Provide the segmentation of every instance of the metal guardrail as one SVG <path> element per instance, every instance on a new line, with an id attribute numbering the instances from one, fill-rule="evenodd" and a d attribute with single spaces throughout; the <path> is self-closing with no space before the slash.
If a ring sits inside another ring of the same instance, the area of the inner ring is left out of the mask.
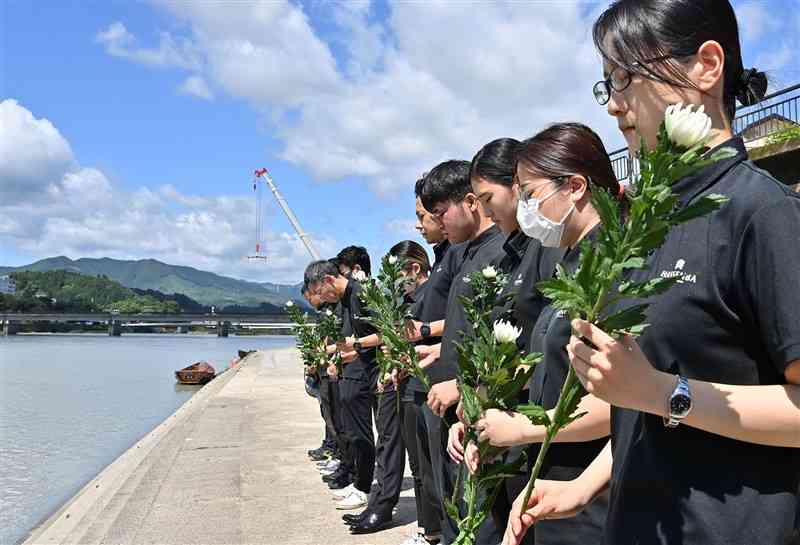
<path id="1" fill-rule="evenodd" d="M 741 134 L 755 123 L 766 119 L 764 123 L 752 128 L 753 132 L 745 137 L 745 142 L 751 142 L 770 135 L 783 128 L 783 120 L 776 117 L 772 119 L 767 119 L 771 116 L 778 116 L 800 125 L 800 83 L 766 96 L 759 104 L 749 107 L 739 109 L 740 114 L 734 119 L 733 128 L 735 134 Z M 628 182 L 632 173 L 637 171 L 636 161 L 629 156 L 627 148 L 620 148 L 609 153 L 614 172 L 620 182 Z M 776 103 L 772 100 L 779 99 Z"/>

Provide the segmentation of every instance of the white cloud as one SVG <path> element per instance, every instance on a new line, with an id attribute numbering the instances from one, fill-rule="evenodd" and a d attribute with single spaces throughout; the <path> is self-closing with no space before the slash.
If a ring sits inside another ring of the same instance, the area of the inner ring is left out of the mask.
<path id="1" fill-rule="evenodd" d="M 214 97 L 205 79 L 199 76 L 190 76 L 182 83 L 178 90 L 182 94 L 190 95 L 207 100 L 213 100 Z"/>
<path id="2" fill-rule="evenodd" d="M 765 33 L 768 34 L 774 32 L 781 24 L 780 19 L 775 17 L 769 13 L 767 6 L 764 2 L 745 2 L 736 4 L 735 10 L 741 33 L 743 39 L 749 42 L 756 42 L 762 38 Z"/>
<path id="3" fill-rule="evenodd" d="M 184 194 L 172 185 L 163 185 L 154 189 L 144 187 L 131 191 L 113 185 L 100 169 L 79 166 L 72 156 L 68 143 L 48 120 L 36 120 L 32 113 L 14 101 L 4 101 L 0 106 L 0 128 L 16 142 L 27 143 L 33 151 L 26 154 L 8 148 L 9 138 L 0 138 L 4 145 L 0 173 L 22 173 L 15 178 L 26 181 L 26 198 L 0 200 L 0 246 L 16 248 L 17 253 L 40 258 L 56 255 L 74 257 L 111 257 L 121 259 L 153 258 L 172 264 L 186 265 L 227 275 L 258 281 L 298 282 L 310 257 L 295 233 L 268 230 L 265 235 L 267 261 L 247 261 L 246 256 L 254 251 L 255 240 L 252 227 L 255 216 L 255 203 L 251 196 L 226 195 L 209 197 Z M 325 255 L 333 255 L 340 245 L 330 236 L 311 233 L 318 248 Z M 14 192 L 16 186 L 9 185 L 7 176 L 1 176 L 0 193 Z M 286 225 L 284 218 L 266 217 L 266 225 Z M 35 181 L 39 172 L 49 173 L 44 183 Z"/>
<path id="4" fill-rule="evenodd" d="M 74 164 L 73 153 L 69 144 L 48 119 L 36 119 L 31 112 L 12 99 L 7 99 L 0 102 L 0 201 L 8 205 L 23 202 L 59 180 Z"/>
<path id="5" fill-rule="evenodd" d="M 593 100 L 590 89 L 600 73 L 600 63 L 591 43 L 590 24 L 602 4 L 588 9 L 578 2 L 500 3 L 473 3 L 465 10 L 463 4 L 448 2 L 399 2 L 391 5 L 389 18 L 378 20 L 370 1 L 312 5 L 322 24 L 316 29 L 302 7 L 286 1 L 264 3 L 156 2 L 189 26 L 192 49 L 203 53 L 203 76 L 231 95 L 250 101 L 284 143 L 280 156 L 308 171 L 320 181 L 364 177 L 378 195 L 393 196 L 402 188 L 407 189 L 420 172 L 447 158 L 470 158 L 484 143 L 501 136 L 528 137 L 552 121 L 578 120 L 595 127 L 612 150 L 622 142 L 610 117 Z"/>
<path id="6" fill-rule="evenodd" d="M 135 48 L 136 39 L 134 35 L 129 32 L 123 23 L 118 21 L 111 24 L 106 30 L 98 32 L 95 37 L 96 42 L 104 45 L 106 50 L 110 55 L 129 59 L 140 64 L 163 68 L 170 67 L 177 67 L 192 70 L 198 70 L 202 65 L 200 52 L 196 48 L 193 41 L 188 39 L 177 39 L 167 32 L 161 32 L 159 36 L 159 44 L 157 48 Z"/>
<path id="7" fill-rule="evenodd" d="M 419 240 L 420 236 L 418 232 L 415 228 L 415 220 L 399 219 L 394 219 L 387 222 L 384 226 L 384 230 L 393 235 L 399 237 L 403 237 L 407 239 Z"/>

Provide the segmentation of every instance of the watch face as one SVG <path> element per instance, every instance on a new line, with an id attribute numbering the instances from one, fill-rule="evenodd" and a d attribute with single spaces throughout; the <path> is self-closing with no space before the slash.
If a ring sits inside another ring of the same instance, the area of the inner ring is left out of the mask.
<path id="1" fill-rule="evenodd" d="M 686 416 L 691 408 L 691 397 L 681 394 L 675 394 L 670 401 L 670 414 L 674 417 L 682 417 Z"/>
<path id="2" fill-rule="evenodd" d="M 425 325 L 422 325 L 420 329 L 420 333 L 425 337 L 431 336 L 430 335 L 431 331 L 429 326 Z"/>

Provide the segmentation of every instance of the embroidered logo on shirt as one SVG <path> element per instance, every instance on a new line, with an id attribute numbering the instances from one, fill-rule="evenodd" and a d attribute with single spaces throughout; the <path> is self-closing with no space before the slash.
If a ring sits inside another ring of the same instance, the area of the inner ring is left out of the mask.
<path id="1" fill-rule="evenodd" d="M 695 274 L 684 272 L 684 269 L 686 265 L 686 261 L 683 259 L 678 259 L 675 264 L 674 269 L 671 271 L 663 270 L 660 275 L 663 278 L 672 278 L 679 277 L 677 283 L 691 283 L 696 284 L 697 280 L 697 275 Z"/>

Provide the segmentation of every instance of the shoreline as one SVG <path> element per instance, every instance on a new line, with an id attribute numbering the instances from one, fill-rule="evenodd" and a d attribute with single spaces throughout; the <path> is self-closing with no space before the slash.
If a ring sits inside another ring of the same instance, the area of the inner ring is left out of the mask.
<path id="1" fill-rule="evenodd" d="M 203 386 L 173 413 L 138 440 L 95 476 L 79 488 L 78 492 L 53 512 L 39 520 L 15 545 L 31 545 L 43 543 L 65 543 L 64 539 L 74 530 L 87 515 L 104 507 L 112 497 L 141 464 L 146 461 L 147 457 L 170 432 L 200 410 L 205 402 L 226 385 L 239 371 L 266 352 L 292 350 L 289 348 L 278 348 L 265 351 L 257 351 L 243 358 L 235 367 L 227 368 L 210 382 Z M 72 334 L 45 333 L 46 336 L 60 335 L 67 336 Z M 166 334 L 139 334 L 160 336 Z M 173 335 L 180 338 L 186 335 Z M 25 335 L 41 335 L 35 333 Z"/>

